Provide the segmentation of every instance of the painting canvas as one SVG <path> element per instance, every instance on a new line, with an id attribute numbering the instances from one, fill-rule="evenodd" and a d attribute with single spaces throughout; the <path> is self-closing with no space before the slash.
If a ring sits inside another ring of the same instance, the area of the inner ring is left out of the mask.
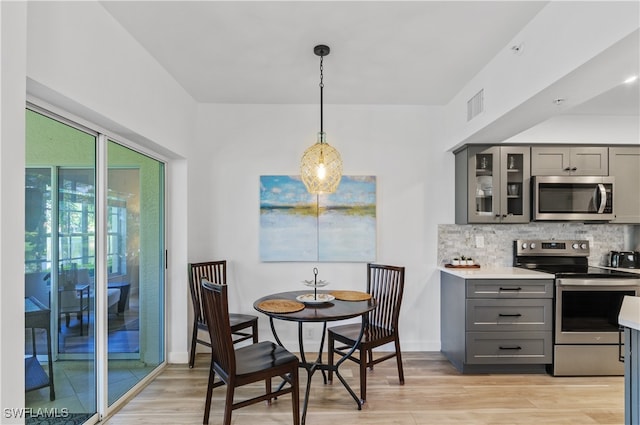
<path id="1" fill-rule="evenodd" d="M 260 256 L 262 261 L 357 262 L 366 262 L 375 261 L 376 245 L 376 176 L 343 176 L 338 191 L 329 195 L 312 195 L 308 193 L 299 176 L 278 176 L 260 176 Z"/>

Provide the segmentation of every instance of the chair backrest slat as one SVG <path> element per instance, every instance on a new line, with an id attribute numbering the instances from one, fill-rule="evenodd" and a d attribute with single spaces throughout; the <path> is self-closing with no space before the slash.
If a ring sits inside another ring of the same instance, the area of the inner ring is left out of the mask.
<path id="1" fill-rule="evenodd" d="M 229 317 L 227 286 L 210 282 L 204 277 L 201 282 L 203 305 L 203 310 L 207 323 L 211 342 L 212 358 L 215 362 L 227 376 L 234 376 L 236 372 L 235 354 Z"/>
<path id="2" fill-rule="evenodd" d="M 395 266 L 372 264 L 368 264 L 367 275 L 367 292 L 371 294 L 377 303 L 377 307 L 369 313 L 368 319 L 368 323 L 375 326 L 391 330 L 397 329 L 398 321 L 404 286 L 404 278 L 405 268 Z"/>
<path id="3" fill-rule="evenodd" d="M 207 323 L 205 315 L 203 313 L 203 306 L 201 284 L 202 278 L 210 282 L 223 285 L 227 285 L 226 274 L 226 260 L 214 261 L 194 263 L 189 264 L 189 282 L 194 314 L 198 322 L 205 324 Z"/>

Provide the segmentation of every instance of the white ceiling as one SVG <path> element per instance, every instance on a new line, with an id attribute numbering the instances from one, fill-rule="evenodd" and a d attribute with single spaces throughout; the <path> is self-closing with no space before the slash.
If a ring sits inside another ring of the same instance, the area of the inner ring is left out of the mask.
<path id="1" fill-rule="evenodd" d="M 640 92 L 637 80 L 631 84 L 627 84 L 623 83 L 604 93 L 591 99 L 590 100 L 567 111 L 566 114 L 585 115 L 627 115 L 640 116 Z"/>
<path id="2" fill-rule="evenodd" d="M 189 1 L 107 1 L 101 3 L 145 49 L 199 102 L 269 104 L 317 103 L 319 95 L 319 57 L 312 52 L 316 44 L 328 44 L 332 52 L 324 60 L 325 103 L 352 104 L 407 104 L 444 105 L 502 49 L 546 5 L 546 1 L 285 1 Z"/>
<path id="3" fill-rule="evenodd" d="M 324 103 L 343 104 L 367 104 L 446 105 L 501 49 L 510 48 L 509 42 L 549 2 L 545 1 L 284 1 L 102 1 L 102 5 L 199 103 L 312 104 L 319 101 L 319 57 L 312 52 L 316 44 L 328 44 L 332 51 L 324 60 Z M 622 85 L 562 113 L 579 114 L 640 115 L 640 93 L 637 82 L 633 85 Z M 627 56 L 637 58 L 640 52 L 634 51 Z"/>

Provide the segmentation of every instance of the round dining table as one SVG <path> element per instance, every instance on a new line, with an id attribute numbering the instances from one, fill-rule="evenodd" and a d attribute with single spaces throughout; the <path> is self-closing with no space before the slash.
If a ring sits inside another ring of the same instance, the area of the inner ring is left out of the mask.
<path id="1" fill-rule="evenodd" d="M 371 298 L 363 301 L 349 301 L 337 299 L 323 302 L 318 301 L 304 302 L 304 308 L 298 311 L 286 312 L 275 312 L 260 308 L 264 301 L 270 301 L 283 300 L 296 301 L 299 296 L 309 295 L 309 290 L 304 291 L 292 291 L 273 294 L 262 297 L 254 302 L 254 308 L 269 317 L 270 325 L 273 335 L 279 345 L 283 346 L 274 326 L 274 319 L 297 322 L 298 326 L 298 338 L 300 357 L 300 367 L 307 371 L 308 376 L 302 413 L 302 424 L 305 424 L 312 375 L 318 370 L 322 372 L 325 385 L 327 381 L 325 371 L 329 370 L 333 371 L 355 401 L 359 410 L 364 402 L 355 393 L 340 373 L 339 368 L 342 363 L 354 353 L 363 336 L 368 312 L 372 311 L 377 305 L 375 299 Z M 357 317 L 362 317 L 362 326 L 356 344 L 332 366 L 322 362 L 322 357 L 327 324 L 329 322 L 351 319 Z M 316 359 L 311 362 L 306 360 L 303 337 L 303 323 L 323 323 L 323 327 L 319 350 Z M 317 295 L 330 294 L 332 291 L 317 290 Z"/>

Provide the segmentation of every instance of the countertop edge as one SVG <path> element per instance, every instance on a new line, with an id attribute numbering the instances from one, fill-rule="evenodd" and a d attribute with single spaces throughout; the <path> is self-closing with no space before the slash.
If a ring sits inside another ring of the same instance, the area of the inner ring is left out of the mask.
<path id="1" fill-rule="evenodd" d="M 595 265 L 597 266 L 592 266 L 598 268 L 610 270 L 615 270 L 629 273 L 638 274 L 640 275 L 640 269 L 621 268 L 617 268 L 605 266 Z"/>
<path id="2" fill-rule="evenodd" d="M 631 296 L 627 296 L 624 297 L 618 319 L 619 324 L 636 330 L 640 330 L 640 297 Z"/>
<path id="3" fill-rule="evenodd" d="M 493 279 L 553 279 L 556 277 L 552 274 L 514 267 L 483 267 L 475 269 L 455 268 L 449 268 L 442 266 L 438 266 L 439 270 L 458 277 L 464 278 Z"/>

